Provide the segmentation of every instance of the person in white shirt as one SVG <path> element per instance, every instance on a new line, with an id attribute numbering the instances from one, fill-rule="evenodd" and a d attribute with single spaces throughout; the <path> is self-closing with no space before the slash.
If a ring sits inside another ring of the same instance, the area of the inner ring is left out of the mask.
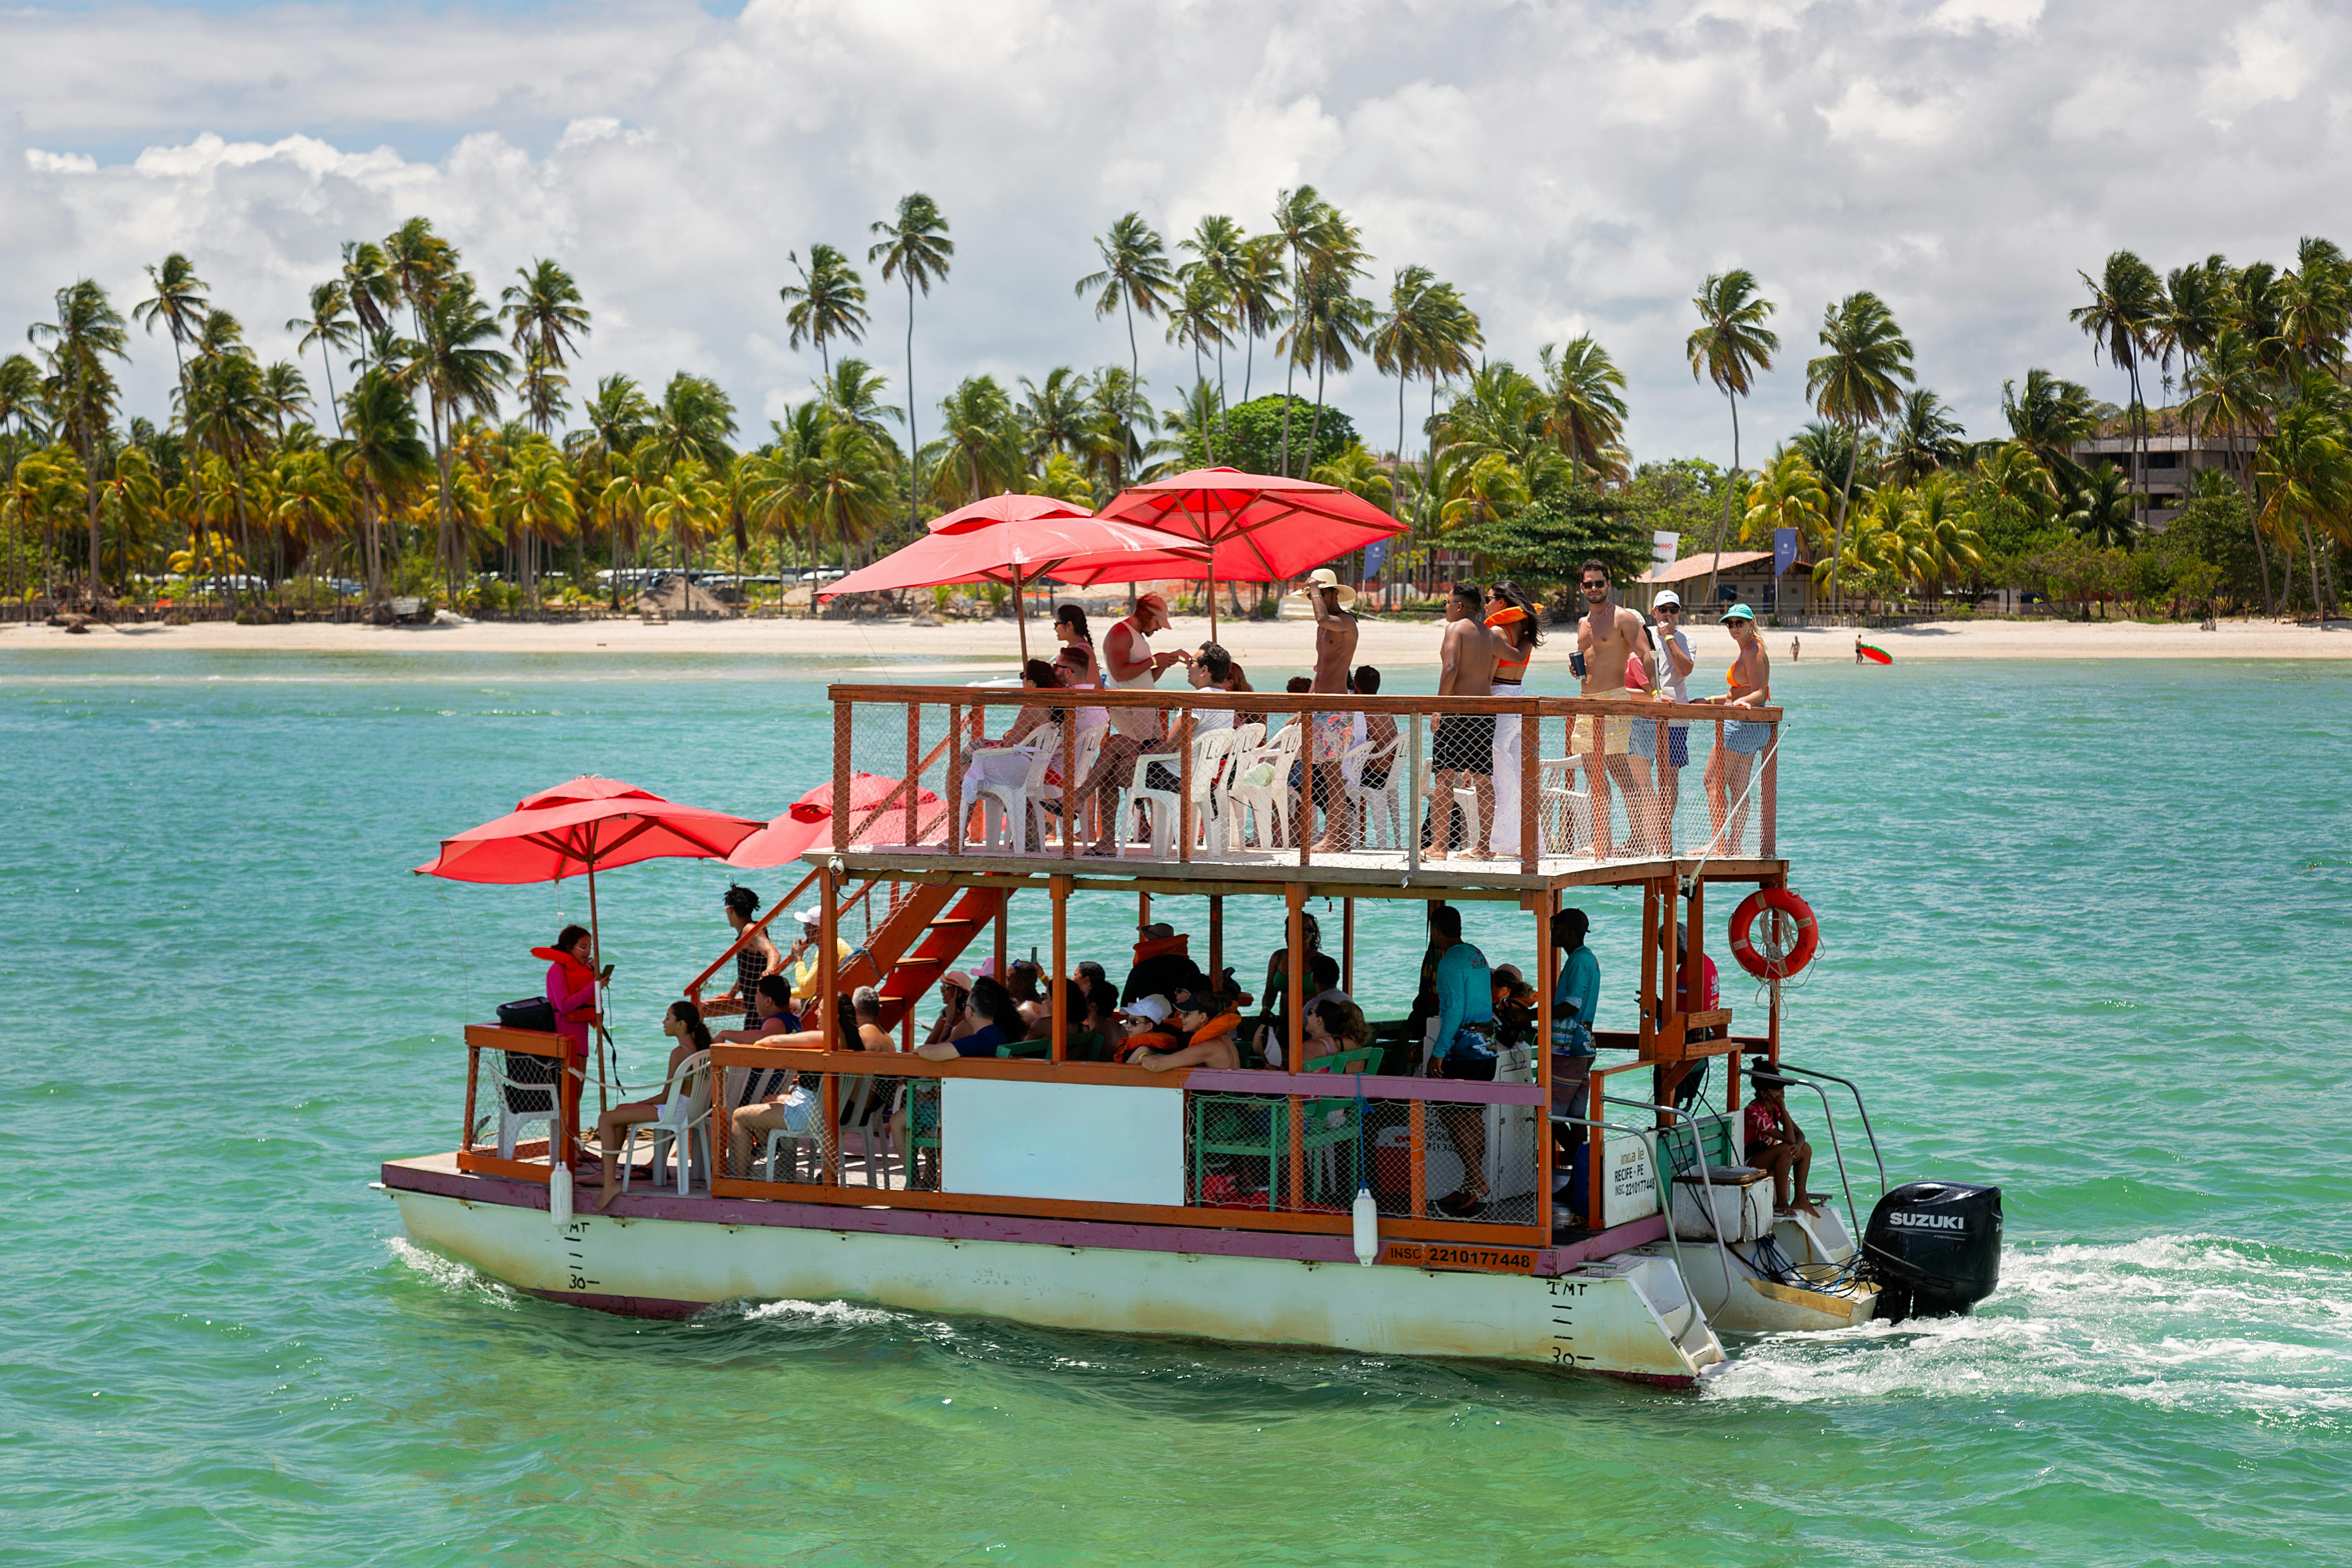
<path id="1" fill-rule="evenodd" d="M 1652 605 L 1656 622 L 1646 631 L 1651 646 L 1656 650 L 1660 694 L 1665 700 L 1676 703 L 1689 702 L 1685 681 L 1695 668 L 1695 653 L 1689 638 L 1680 628 L 1683 607 L 1677 593 L 1668 590 L 1660 593 Z M 1679 771 L 1688 763 L 1688 722 L 1672 721 L 1668 725 L 1668 756 L 1658 795 L 1659 822 L 1670 847 L 1679 789 Z M 1635 721 L 1631 738 L 1633 754 L 1655 764 L 1657 723 L 1647 720 Z"/>

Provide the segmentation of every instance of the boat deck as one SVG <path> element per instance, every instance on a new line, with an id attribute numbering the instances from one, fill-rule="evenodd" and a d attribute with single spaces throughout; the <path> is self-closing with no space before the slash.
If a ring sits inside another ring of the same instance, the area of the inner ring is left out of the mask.
<path id="1" fill-rule="evenodd" d="M 1213 853 L 1197 848 L 1189 858 L 1160 859 L 1143 845 L 1129 845 L 1119 856 L 1063 855 L 1057 846 L 1029 855 L 965 848 L 947 856 L 936 845 L 870 844 L 838 852 L 813 849 L 804 859 L 819 866 L 837 858 L 851 875 L 894 874 L 911 880 L 1013 877 L 1030 880 L 1069 876 L 1082 891 L 1091 884 L 1118 885 L 1122 890 L 1272 892 L 1300 882 L 1341 897 L 1428 896 L 1437 889 L 1459 897 L 1515 897 L 1528 892 L 1591 885 L 1629 886 L 1669 879 L 1721 881 L 1769 880 L 1786 877 L 1789 862 L 1778 858 L 1628 855 L 1598 859 L 1588 854 L 1540 855 L 1531 873 L 1517 857 L 1479 859 L 1465 856 L 1412 862 L 1394 847 L 1313 854 L 1303 859 L 1296 850 L 1241 849 Z"/>
<path id="2" fill-rule="evenodd" d="M 617 1219 L 788 1227 L 850 1234 L 905 1235 L 954 1240 L 991 1240 L 1063 1247 L 1096 1247 L 1355 1265 L 1349 1236 L 1226 1229 L 1210 1226 L 1157 1225 L 880 1206 L 866 1207 L 714 1196 L 698 1181 L 681 1197 L 673 1184 L 639 1180 L 604 1210 L 593 1210 L 594 1189 L 579 1188 L 577 1213 Z M 550 1190 L 540 1184 L 458 1170 L 455 1152 L 384 1162 L 379 1178 L 384 1188 L 526 1209 L 548 1210 Z M 1665 1216 L 1656 1214 L 1607 1230 L 1570 1237 L 1541 1248 L 1496 1248 L 1508 1265 L 1503 1271 L 1552 1276 L 1659 1241 L 1665 1235 Z M 1380 1263 L 1428 1268 L 1429 1244 L 1407 1241 L 1385 1244 Z"/>

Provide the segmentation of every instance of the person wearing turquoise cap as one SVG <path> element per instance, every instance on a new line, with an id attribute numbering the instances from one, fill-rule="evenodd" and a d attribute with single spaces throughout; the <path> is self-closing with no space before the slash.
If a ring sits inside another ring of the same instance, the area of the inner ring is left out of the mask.
<path id="1" fill-rule="evenodd" d="M 1764 721 L 1731 720 L 1724 724 L 1723 742 L 1709 758 L 1706 777 L 1713 831 L 1710 852 L 1720 854 L 1740 850 L 1748 815 L 1748 789 L 1755 758 L 1772 740 L 1775 726 Z M 1769 706 L 1769 661 L 1749 605 L 1735 602 L 1721 616 L 1721 623 L 1733 637 L 1737 652 L 1727 676 L 1727 694 L 1699 700 L 1745 708 Z"/>

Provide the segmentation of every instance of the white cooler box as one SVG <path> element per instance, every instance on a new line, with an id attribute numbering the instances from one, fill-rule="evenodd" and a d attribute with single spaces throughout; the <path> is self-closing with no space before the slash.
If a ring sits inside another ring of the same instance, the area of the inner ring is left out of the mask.
<path id="1" fill-rule="evenodd" d="M 1773 1185 L 1769 1173 L 1753 1166 L 1713 1167 L 1707 1173 L 1712 1183 L 1703 1183 L 1700 1173 L 1692 1170 L 1677 1177 L 1674 1184 L 1674 1225 L 1676 1237 L 1685 1240 L 1709 1240 L 1719 1235 L 1727 1242 L 1745 1242 L 1771 1234 Z M 1711 1229 L 1708 1218 L 1708 1198 L 1712 1199 L 1714 1224 Z"/>

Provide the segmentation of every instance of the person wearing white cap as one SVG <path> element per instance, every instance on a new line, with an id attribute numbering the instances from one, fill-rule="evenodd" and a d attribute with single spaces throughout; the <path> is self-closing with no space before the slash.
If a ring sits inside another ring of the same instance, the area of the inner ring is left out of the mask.
<path id="1" fill-rule="evenodd" d="M 791 970 L 794 1000 L 805 1003 L 818 995 L 820 956 L 816 944 L 821 937 L 823 911 L 814 904 L 793 916 L 802 926 L 803 934 L 801 942 L 795 945 L 795 952 L 803 954 Z M 851 959 L 855 950 L 836 933 L 836 972 Z"/>
<path id="2" fill-rule="evenodd" d="M 1302 805 L 1301 838 L 1312 832 L 1315 802 L 1320 800 L 1325 805 L 1325 832 L 1315 848 L 1327 853 L 1349 849 L 1349 822 L 1350 812 L 1340 774 L 1340 763 L 1350 745 L 1355 715 L 1348 710 L 1316 711 L 1308 732 L 1312 748 L 1309 763 L 1315 773 Z M 1309 574 L 1304 590 L 1317 624 L 1315 664 L 1310 693 L 1345 696 L 1360 634 L 1359 621 L 1350 608 L 1358 595 L 1330 568 L 1318 568 Z"/>
<path id="3" fill-rule="evenodd" d="M 1689 702 L 1686 679 L 1695 668 L 1695 654 L 1688 636 L 1681 630 L 1683 606 L 1677 594 L 1670 588 L 1656 595 L 1652 606 L 1656 621 L 1648 633 L 1658 661 L 1658 690 L 1664 700 L 1677 703 Z M 1669 840 L 1678 803 L 1679 771 L 1687 764 L 1689 724 L 1685 722 L 1669 722 L 1667 767 L 1662 777 L 1658 800 L 1659 819 Z M 1632 753 L 1655 765 L 1657 723 L 1636 720 L 1633 724 L 1631 743 Z"/>

